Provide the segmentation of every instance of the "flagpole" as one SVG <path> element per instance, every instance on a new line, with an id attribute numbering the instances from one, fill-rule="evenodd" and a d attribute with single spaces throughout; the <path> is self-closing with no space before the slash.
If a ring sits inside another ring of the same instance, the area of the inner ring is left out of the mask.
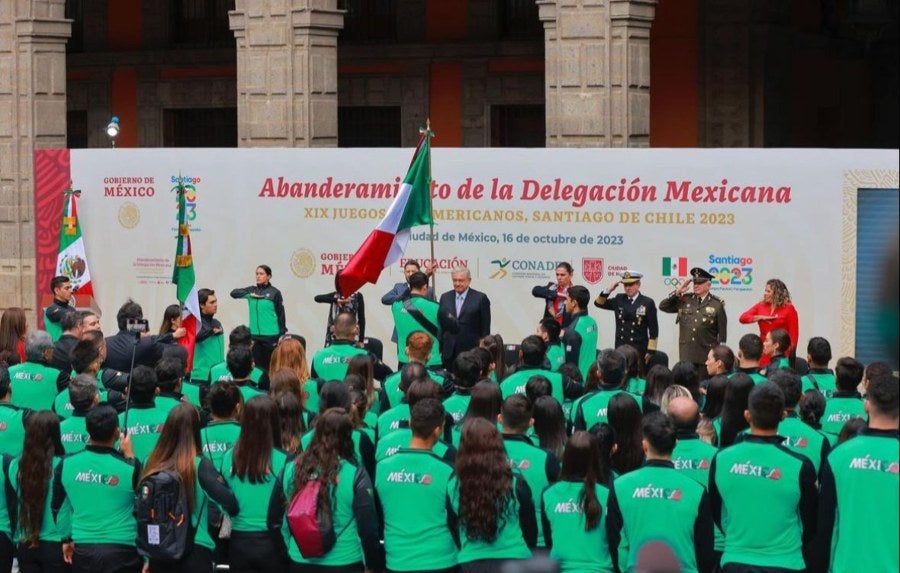
<path id="1" fill-rule="evenodd" d="M 435 261 L 434 228 L 432 189 L 433 185 L 431 164 L 430 139 L 427 139 L 427 143 L 429 147 L 428 164 L 429 187 L 428 191 L 429 195 L 429 204 L 431 213 L 430 233 L 429 231 L 430 243 L 430 262 L 432 266 L 431 281 L 432 285 L 432 289 L 436 294 L 436 281 L 434 265 Z M 430 118 L 426 118 L 425 138 L 431 137 L 430 122 Z"/>

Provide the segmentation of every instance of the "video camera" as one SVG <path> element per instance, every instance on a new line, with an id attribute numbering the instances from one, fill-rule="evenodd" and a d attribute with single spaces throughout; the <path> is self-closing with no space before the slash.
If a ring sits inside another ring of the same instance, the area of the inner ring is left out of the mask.
<path id="1" fill-rule="evenodd" d="M 126 331 L 133 334 L 138 338 L 143 334 L 149 331 L 149 324 L 147 319 L 128 318 L 126 322 Z"/>

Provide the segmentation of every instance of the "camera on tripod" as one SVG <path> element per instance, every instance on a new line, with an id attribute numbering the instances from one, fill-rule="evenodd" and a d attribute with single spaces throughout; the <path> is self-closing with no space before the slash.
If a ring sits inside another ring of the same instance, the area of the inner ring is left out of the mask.
<path id="1" fill-rule="evenodd" d="M 139 318 L 129 318 L 126 322 L 126 331 L 133 334 L 139 338 L 143 334 L 149 331 L 149 324 L 147 319 Z"/>

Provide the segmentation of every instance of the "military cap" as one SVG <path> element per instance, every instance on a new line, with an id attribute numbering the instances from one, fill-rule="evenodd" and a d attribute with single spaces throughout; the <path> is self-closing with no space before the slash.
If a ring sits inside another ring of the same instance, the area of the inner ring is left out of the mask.
<path id="1" fill-rule="evenodd" d="M 627 270 L 620 274 L 622 284 L 627 285 L 635 283 L 640 281 L 643 275 L 642 273 L 632 270 Z"/>
<path id="2" fill-rule="evenodd" d="M 709 272 L 702 268 L 698 267 L 695 267 L 690 270 L 690 274 L 694 283 L 701 283 L 706 282 L 712 279 L 713 277 Z"/>

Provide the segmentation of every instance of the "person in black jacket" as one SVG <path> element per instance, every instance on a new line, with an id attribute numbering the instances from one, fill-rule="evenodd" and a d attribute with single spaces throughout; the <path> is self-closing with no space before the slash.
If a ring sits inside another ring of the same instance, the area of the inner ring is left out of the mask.
<path id="1" fill-rule="evenodd" d="M 455 359 L 460 353 L 477 347 L 481 338 L 490 333 L 491 317 L 490 301 L 487 295 L 470 287 L 471 279 L 471 273 L 467 267 L 456 267 L 452 271 L 453 290 L 445 292 L 441 295 L 439 304 L 442 312 L 449 313 L 456 317 L 460 332 L 456 333 L 448 331 L 443 332 L 440 345 L 444 369 L 450 369 Z"/>
<path id="2" fill-rule="evenodd" d="M 142 307 L 129 298 L 120 308 L 117 313 L 117 325 L 119 330 L 117 334 L 106 338 L 106 357 L 103 364 L 103 369 L 112 369 L 129 374 L 132 369 L 132 356 L 134 366 L 144 365 L 153 368 L 160 358 L 167 344 L 172 342 L 176 336 L 185 334 L 183 328 L 175 332 L 162 335 L 149 335 L 129 331 L 129 321 L 138 321 L 143 320 L 143 314 Z"/>

